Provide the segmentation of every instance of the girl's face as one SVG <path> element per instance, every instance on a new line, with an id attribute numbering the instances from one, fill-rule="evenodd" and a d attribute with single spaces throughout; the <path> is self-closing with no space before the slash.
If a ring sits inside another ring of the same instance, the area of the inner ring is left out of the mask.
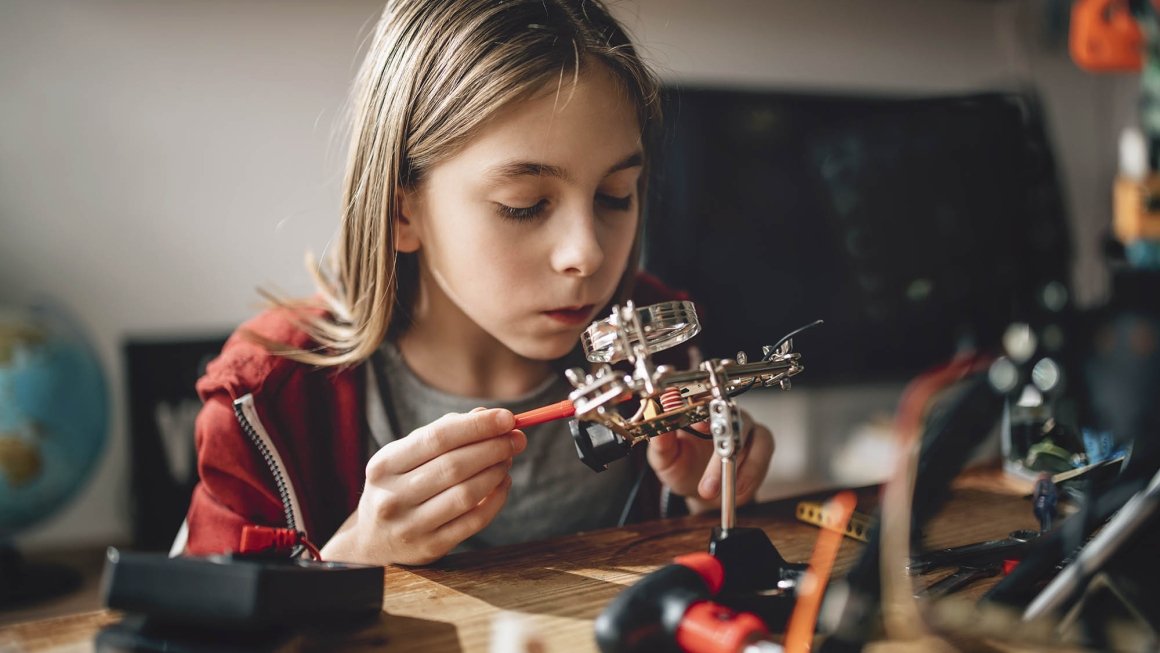
<path id="1" fill-rule="evenodd" d="M 417 191 L 404 194 L 399 230 L 400 250 L 420 252 L 421 290 L 413 328 L 443 331 L 464 345 L 499 342 L 522 357 L 547 361 L 563 356 L 574 347 L 581 332 L 611 298 L 627 264 L 639 218 L 638 180 L 642 172 L 643 150 L 634 106 L 608 70 L 594 63 L 582 73 L 576 85 L 552 83 L 541 95 L 503 110 L 455 156 L 433 167 Z"/>

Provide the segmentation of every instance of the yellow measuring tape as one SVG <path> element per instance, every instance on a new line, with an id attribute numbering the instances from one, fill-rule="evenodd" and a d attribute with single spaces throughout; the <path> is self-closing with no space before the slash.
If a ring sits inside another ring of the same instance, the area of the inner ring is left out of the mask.
<path id="1" fill-rule="evenodd" d="M 823 528 L 834 530 L 834 526 L 837 520 L 833 515 L 829 514 L 821 503 L 804 501 L 798 503 L 796 509 L 796 517 L 801 521 Z M 842 533 L 846 536 L 862 542 L 868 542 L 869 531 L 873 520 L 865 514 L 854 512 Z"/>

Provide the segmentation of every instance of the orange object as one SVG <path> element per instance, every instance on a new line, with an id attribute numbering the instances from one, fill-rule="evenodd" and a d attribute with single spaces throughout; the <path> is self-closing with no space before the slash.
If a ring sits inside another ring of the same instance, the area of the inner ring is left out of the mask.
<path id="1" fill-rule="evenodd" d="M 1072 6 L 1069 45 L 1071 56 L 1078 66 L 1090 72 L 1124 72 L 1139 71 L 1142 66 L 1143 37 L 1139 26 L 1131 13 L 1128 0 L 1076 0 Z"/>
<path id="2" fill-rule="evenodd" d="M 1141 181 L 1137 181 L 1122 177 L 1117 179 L 1114 186 L 1114 196 L 1113 233 L 1119 241 L 1126 245 L 1138 240 L 1160 240 L 1160 211 L 1149 210 L 1148 206 L 1160 196 L 1160 174 L 1151 174 Z"/>
<path id="3" fill-rule="evenodd" d="M 515 416 L 515 428 L 519 429 L 559 419 L 568 418 L 575 415 L 575 408 L 572 400 L 565 400 L 560 402 L 521 413 Z"/>
<path id="4" fill-rule="evenodd" d="M 795 604 L 786 630 L 785 653 L 804 653 L 810 650 L 815 631 L 821 601 L 843 538 L 843 534 L 856 505 L 856 497 L 852 491 L 842 491 L 825 504 L 825 511 L 836 518 L 832 528 L 821 528 L 806 574 L 802 577 L 797 600 Z"/>

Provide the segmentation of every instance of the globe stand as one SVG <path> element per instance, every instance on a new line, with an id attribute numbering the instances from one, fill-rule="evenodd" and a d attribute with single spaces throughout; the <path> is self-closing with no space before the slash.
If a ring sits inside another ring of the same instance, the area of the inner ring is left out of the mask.
<path id="1" fill-rule="evenodd" d="M 28 562 L 15 546 L 8 543 L 0 542 L 0 609 L 8 609 L 57 597 L 77 590 L 82 585 L 82 574 L 76 570 L 59 564 Z"/>

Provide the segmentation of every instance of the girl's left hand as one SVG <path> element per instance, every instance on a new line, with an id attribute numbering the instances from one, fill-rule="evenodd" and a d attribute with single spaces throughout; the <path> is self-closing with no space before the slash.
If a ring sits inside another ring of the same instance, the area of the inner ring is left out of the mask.
<path id="1" fill-rule="evenodd" d="M 647 451 L 647 459 L 661 483 L 668 486 L 674 493 L 685 497 L 692 513 L 718 508 L 720 504 L 721 461 L 714 453 L 712 442 L 682 430 L 650 438 Z M 774 449 L 774 439 L 768 428 L 754 422 L 745 411 L 741 411 L 741 448 L 737 455 L 736 490 L 736 505 L 740 506 L 752 499 L 766 475 Z M 709 433 L 708 422 L 700 422 L 689 427 L 701 433 Z"/>

